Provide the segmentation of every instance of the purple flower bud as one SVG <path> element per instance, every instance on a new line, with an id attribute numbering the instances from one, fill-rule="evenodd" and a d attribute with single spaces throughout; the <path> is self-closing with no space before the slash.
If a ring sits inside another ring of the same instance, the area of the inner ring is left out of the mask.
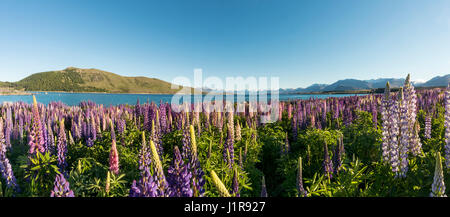
<path id="1" fill-rule="evenodd" d="M 61 119 L 59 126 L 60 126 L 58 134 L 57 149 L 57 154 L 58 166 L 62 172 L 63 171 L 67 165 L 66 161 L 67 147 L 67 142 L 64 124 L 64 119 Z"/>
<path id="2" fill-rule="evenodd" d="M 239 178 L 237 168 L 234 168 L 233 179 L 233 183 L 232 181 L 233 185 L 232 191 L 231 193 L 236 197 L 240 197 L 239 188 L 239 180 L 238 180 Z"/>
<path id="3" fill-rule="evenodd" d="M 302 169 L 302 159 L 303 158 L 299 157 L 298 164 L 297 181 L 297 187 L 298 197 L 306 197 L 307 195 L 307 191 L 305 190 L 303 186 Z"/>
<path id="4" fill-rule="evenodd" d="M 331 179 L 333 175 L 333 163 L 330 158 L 328 151 L 328 147 L 326 141 L 324 144 L 324 157 L 323 166 L 324 172 L 327 177 Z"/>
<path id="5" fill-rule="evenodd" d="M 174 159 L 172 165 L 168 170 L 167 180 L 169 184 L 170 188 L 170 197 L 193 197 L 193 191 L 191 188 L 191 181 L 192 175 L 191 171 L 189 171 L 187 166 L 184 162 L 182 158 L 179 150 L 177 146 L 174 147 Z"/>
<path id="6" fill-rule="evenodd" d="M 63 174 L 58 174 L 55 179 L 54 186 L 54 188 L 51 192 L 50 198 L 51 197 L 74 197 L 74 193 L 73 192 L 70 188 L 70 186 L 69 182 L 65 179 Z"/>
<path id="7" fill-rule="evenodd" d="M 262 182 L 261 193 L 261 197 L 268 197 L 268 195 L 266 187 L 265 180 L 264 176 L 262 176 Z"/>
<path id="8" fill-rule="evenodd" d="M 425 138 L 430 139 L 431 137 L 431 116 L 428 114 L 425 119 Z"/>

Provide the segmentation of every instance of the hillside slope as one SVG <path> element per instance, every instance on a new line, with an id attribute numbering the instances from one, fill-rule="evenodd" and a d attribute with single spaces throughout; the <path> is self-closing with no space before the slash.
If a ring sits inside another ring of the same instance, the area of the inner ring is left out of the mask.
<path id="1" fill-rule="evenodd" d="M 90 92 L 123 93 L 152 93 L 171 94 L 175 93 L 180 89 L 171 89 L 171 83 L 160 80 L 159 79 L 143 77 L 128 77 L 122 76 L 109 72 L 96 69 L 82 69 L 73 67 L 69 67 L 63 70 L 43 72 L 34 74 L 14 83 L 17 88 L 22 88 L 28 91 L 45 91 Z"/>

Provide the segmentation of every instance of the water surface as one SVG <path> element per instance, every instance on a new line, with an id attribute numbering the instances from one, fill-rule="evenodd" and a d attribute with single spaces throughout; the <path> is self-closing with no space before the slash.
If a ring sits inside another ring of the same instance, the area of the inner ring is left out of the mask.
<path id="1" fill-rule="evenodd" d="M 36 94 L 36 98 L 38 102 L 45 104 L 52 102 L 58 102 L 60 101 L 70 106 L 77 105 L 83 101 L 90 101 L 107 106 L 111 105 L 126 104 L 135 104 L 139 98 L 140 103 L 150 102 L 152 101 L 158 104 L 160 101 L 165 102 L 171 102 L 174 95 L 170 94 L 118 94 L 96 93 L 74 93 L 52 92 L 44 93 L 46 92 L 33 92 Z M 355 94 L 328 94 L 308 95 L 286 94 L 279 94 L 279 100 L 284 101 L 298 99 L 320 98 L 337 97 L 354 96 Z M 32 103 L 32 95 L 0 95 L 0 103 L 7 102 L 13 102 L 22 101 L 28 103 Z M 237 102 L 241 101 L 243 95 L 234 95 L 234 101 Z M 200 96 L 195 97 L 191 97 L 191 101 L 197 101 L 201 99 Z M 248 95 L 245 95 L 245 100 L 254 99 Z M 269 93 L 267 100 L 271 99 L 270 95 Z M 224 95 L 222 99 L 227 99 Z M 359 95 L 366 95 L 364 94 L 358 94 Z"/>

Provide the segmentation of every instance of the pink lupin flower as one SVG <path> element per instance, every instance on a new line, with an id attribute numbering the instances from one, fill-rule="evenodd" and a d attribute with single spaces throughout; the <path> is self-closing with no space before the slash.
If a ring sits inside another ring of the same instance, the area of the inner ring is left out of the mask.
<path id="1" fill-rule="evenodd" d="M 34 95 L 33 96 L 32 119 L 31 130 L 29 137 L 28 143 L 30 147 L 29 151 L 30 155 L 38 151 L 42 153 L 45 151 L 44 145 L 45 141 L 43 135 L 43 130 L 41 122 L 39 113 L 36 99 Z"/>
<path id="2" fill-rule="evenodd" d="M 113 125 L 111 121 L 111 134 L 112 144 L 110 153 L 109 158 L 110 171 L 117 175 L 119 172 L 119 158 L 117 149 L 116 144 L 116 140 Z"/>

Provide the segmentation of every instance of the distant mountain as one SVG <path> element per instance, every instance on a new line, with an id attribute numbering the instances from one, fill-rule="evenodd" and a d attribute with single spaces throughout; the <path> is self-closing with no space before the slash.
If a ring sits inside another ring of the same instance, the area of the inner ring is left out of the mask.
<path id="1" fill-rule="evenodd" d="M 128 77 L 122 76 L 109 72 L 96 69 L 82 69 L 73 67 L 69 67 L 63 70 L 43 72 L 33 74 L 17 82 L 9 83 L 17 89 L 23 89 L 26 91 L 55 91 L 78 92 L 95 92 L 118 93 L 152 93 L 171 94 L 175 93 L 180 89 L 171 89 L 172 84 L 155 78 L 141 77 Z"/>
<path id="2" fill-rule="evenodd" d="M 344 80 L 340 80 L 330 85 L 326 86 L 323 90 L 324 91 L 339 91 L 356 90 L 369 89 L 371 88 L 369 83 L 368 82 L 354 79 L 346 79 Z"/>
<path id="3" fill-rule="evenodd" d="M 304 93 L 315 92 L 319 92 L 323 90 L 328 85 L 324 84 L 314 84 L 310 86 L 309 86 L 306 88 L 296 88 L 280 89 L 280 93 Z"/>
<path id="4" fill-rule="evenodd" d="M 446 87 L 450 81 L 450 74 L 442 76 L 437 76 L 424 83 L 420 84 L 420 86 L 427 87 Z"/>
<path id="5" fill-rule="evenodd" d="M 403 86 L 405 79 L 403 78 L 380 78 L 378 79 L 363 80 L 353 79 L 348 79 L 340 80 L 328 85 L 326 84 L 315 84 L 310 86 L 306 88 L 300 88 L 280 89 L 280 93 L 284 94 L 295 93 L 301 93 L 324 92 L 335 92 L 350 91 L 369 90 L 381 88 L 385 87 L 387 82 L 389 82 L 392 88 L 397 88 Z M 450 81 L 450 74 L 448 75 L 435 77 L 425 82 L 412 82 L 414 86 L 419 87 L 442 87 L 446 86 Z"/>
<path id="6" fill-rule="evenodd" d="M 378 79 L 364 80 L 369 83 L 371 88 L 383 88 L 385 87 L 387 82 L 389 82 L 391 87 L 400 87 L 404 85 L 405 79 L 403 78 L 398 79 L 394 78 L 380 78 Z"/>

